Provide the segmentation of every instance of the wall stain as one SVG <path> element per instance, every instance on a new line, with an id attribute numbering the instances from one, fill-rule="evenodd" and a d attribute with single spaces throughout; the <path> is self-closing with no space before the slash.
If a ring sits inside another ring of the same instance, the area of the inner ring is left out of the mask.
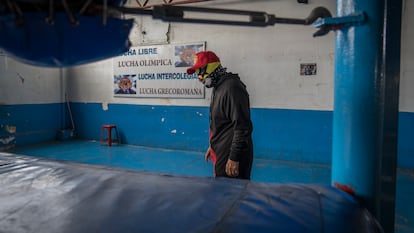
<path id="1" fill-rule="evenodd" d="M 25 80 L 23 76 L 18 73 L 17 74 L 17 75 L 20 79 L 22 83 L 23 84 Z"/>

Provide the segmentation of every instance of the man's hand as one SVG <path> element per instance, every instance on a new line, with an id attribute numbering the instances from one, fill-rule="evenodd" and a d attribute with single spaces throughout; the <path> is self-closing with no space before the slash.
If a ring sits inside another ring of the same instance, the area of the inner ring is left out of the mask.
<path id="1" fill-rule="evenodd" d="M 233 161 L 229 159 L 228 159 L 226 164 L 226 168 L 225 171 L 228 176 L 233 177 L 237 177 L 239 174 L 239 162 Z"/>
<path id="2" fill-rule="evenodd" d="M 205 154 L 205 161 L 209 162 L 207 161 L 211 160 L 211 149 L 212 151 L 211 147 L 209 147 Z"/>
<path id="3" fill-rule="evenodd" d="M 213 149 L 212 151 L 211 147 L 209 147 L 206 152 L 205 155 L 205 161 L 208 162 L 209 160 L 213 160 L 212 155 Z M 213 176 L 216 177 L 215 168 L 215 166 L 213 166 Z"/>

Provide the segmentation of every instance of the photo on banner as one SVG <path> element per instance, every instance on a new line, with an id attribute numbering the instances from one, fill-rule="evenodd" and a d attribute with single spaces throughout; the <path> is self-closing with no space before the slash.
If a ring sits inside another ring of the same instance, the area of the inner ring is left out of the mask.
<path id="1" fill-rule="evenodd" d="M 192 99 L 205 97 L 205 87 L 198 80 L 196 74 L 188 75 L 185 70 L 193 65 L 193 58 L 196 53 L 205 50 L 205 42 L 199 42 L 195 43 L 175 44 L 131 47 L 129 51 L 113 59 L 113 68 L 114 72 L 113 81 L 113 93 L 115 97 L 157 98 L 185 98 Z"/>

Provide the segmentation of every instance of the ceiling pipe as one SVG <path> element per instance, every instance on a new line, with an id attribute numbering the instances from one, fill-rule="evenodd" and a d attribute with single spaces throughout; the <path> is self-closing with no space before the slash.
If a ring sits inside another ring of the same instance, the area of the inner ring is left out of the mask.
<path id="1" fill-rule="evenodd" d="M 136 8 L 147 9 L 157 6 L 175 5 L 189 4 L 194 3 L 206 2 L 213 1 L 215 0 L 184 0 L 178 1 L 172 0 L 166 1 L 164 0 L 164 3 L 156 4 L 152 4 L 148 5 L 146 4 L 150 1 L 148 0 L 147 0 L 142 4 L 137 0 L 136 1 L 139 6 L 139 7 Z"/>

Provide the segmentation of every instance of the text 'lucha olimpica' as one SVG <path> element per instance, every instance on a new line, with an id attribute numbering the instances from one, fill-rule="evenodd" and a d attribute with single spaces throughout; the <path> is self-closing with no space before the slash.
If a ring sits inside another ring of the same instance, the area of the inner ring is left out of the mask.
<path id="1" fill-rule="evenodd" d="M 118 67 L 126 67 L 153 66 L 171 66 L 172 64 L 172 60 L 170 59 L 154 59 L 152 60 L 136 60 L 122 61 L 118 61 Z"/>

